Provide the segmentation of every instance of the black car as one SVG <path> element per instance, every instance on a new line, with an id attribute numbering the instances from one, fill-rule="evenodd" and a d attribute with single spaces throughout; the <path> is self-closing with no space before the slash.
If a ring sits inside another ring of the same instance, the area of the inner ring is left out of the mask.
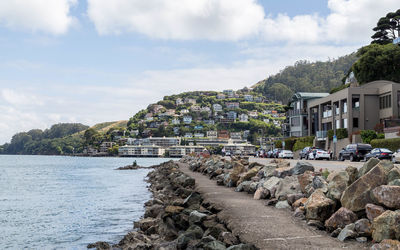
<path id="1" fill-rule="evenodd" d="M 384 148 L 375 148 L 369 153 L 365 156 L 366 160 L 369 160 L 371 158 L 376 158 L 381 160 L 385 159 L 390 160 L 392 159 L 393 152 L 388 149 Z"/>
<path id="2" fill-rule="evenodd" d="M 371 152 L 372 148 L 370 144 L 364 144 L 358 143 L 356 144 L 350 144 L 348 145 L 339 152 L 339 160 L 344 161 L 345 159 L 349 159 L 351 161 L 360 161 L 360 160 L 365 158 L 367 154 Z"/>

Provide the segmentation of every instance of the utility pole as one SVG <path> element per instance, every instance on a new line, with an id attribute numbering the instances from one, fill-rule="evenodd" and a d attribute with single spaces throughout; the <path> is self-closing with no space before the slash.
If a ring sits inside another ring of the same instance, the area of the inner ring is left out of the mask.
<path id="1" fill-rule="evenodd" d="M 336 107 L 333 103 L 333 105 L 331 105 L 332 111 L 332 126 L 334 134 L 333 137 L 333 160 L 336 160 L 336 146 L 337 142 L 336 129 L 336 124 L 335 115 Z"/>

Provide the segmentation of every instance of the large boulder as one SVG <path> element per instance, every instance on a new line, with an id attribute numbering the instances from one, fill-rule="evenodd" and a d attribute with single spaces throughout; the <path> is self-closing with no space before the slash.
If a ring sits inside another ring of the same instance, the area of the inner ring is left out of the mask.
<path id="1" fill-rule="evenodd" d="M 286 177 L 280 181 L 278 185 L 275 193 L 275 197 L 281 200 L 287 199 L 287 196 L 291 194 L 296 194 L 300 193 L 301 189 L 300 190 L 300 185 L 296 176 L 288 176 Z"/>
<path id="2" fill-rule="evenodd" d="M 341 231 L 338 236 L 337 235 L 338 240 L 342 241 L 342 242 L 348 239 L 351 239 L 356 238 L 358 234 L 357 233 L 355 230 L 355 225 L 353 222 L 352 224 L 346 225 Z"/>
<path id="3" fill-rule="evenodd" d="M 255 193 L 254 194 L 253 199 L 257 200 L 264 199 L 268 198 L 269 194 L 269 191 L 263 187 L 258 187 Z"/>
<path id="4" fill-rule="evenodd" d="M 297 176 L 299 184 L 300 184 L 301 191 L 304 193 L 307 193 L 307 191 L 306 187 L 310 184 L 311 184 L 314 177 L 313 174 L 313 172 L 309 171 L 307 171 L 302 174 Z"/>
<path id="5" fill-rule="evenodd" d="M 235 189 L 235 192 L 242 192 L 248 190 L 250 185 L 253 182 L 251 181 L 245 181 L 239 184 L 238 185 Z"/>
<path id="6" fill-rule="evenodd" d="M 400 186 L 395 186 L 381 185 L 383 186 L 376 187 L 372 192 L 373 199 L 378 203 L 385 206 L 385 207 L 393 209 L 400 209 Z"/>
<path id="7" fill-rule="evenodd" d="M 291 207 L 286 200 L 282 201 L 278 201 L 275 206 L 275 208 L 280 209 L 284 209 L 289 208 Z"/>
<path id="8" fill-rule="evenodd" d="M 327 197 L 334 200 L 339 201 L 342 195 L 342 194 L 347 187 L 349 182 L 349 176 L 347 172 L 345 171 L 341 171 L 337 172 L 334 172 L 329 175 L 327 179 L 328 183 L 327 189 L 328 187 Z"/>
<path id="9" fill-rule="evenodd" d="M 261 178 L 268 178 L 273 176 L 274 172 L 277 167 L 277 165 L 275 164 L 269 164 L 265 166 L 260 170 L 260 172 L 259 173 Z"/>
<path id="10" fill-rule="evenodd" d="M 211 241 L 205 244 L 204 243 L 203 249 L 206 250 L 226 250 L 225 244 L 222 242 L 215 240 L 213 241 Z"/>
<path id="11" fill-rule="evenodd" d="M 236 186 L 238 181 L 239 181 L 240 177 L 240 175 L 246 171 L 246 170 L 245 166 L 238 162 L 233 162 L 233 168 L 230 174 L 230 179 L 233 183 L 235 187 Z"/>
<path id="12" fill-rule="evenodd" d="M 389 182 L 388 181 L 388 185 L 393 186 L 400 186 L 400 179 L 397 179 L 393 180 Z"/>
<path id="13" fill-rule="evenodd" d="M 292 168 L 288 167 L 283 167 L 279 168 L 276 168 L 273 173 L 273 176 L 275 176 L 279 178 L 286 178 L 284 177 L 292 175 Z"/>
<path id="14" fill-rule="evenodd" d="M 308 199 L 306 203 L 305 202 L 306 218 L 309 220 L 318 220 L 322 222 L 323 222 L 332 215 L 335 209 L 336 203 L 332 200 L 326 197 L 322 189 L 317 189 Z"/>
<path id="15" fill-rule="evenodd" d="M 372 223 L 372 237 L 374 241 L 379 242 L 380 242 L 385 239 L 399 239 L 400 237 L 400 210 L 393 211 L 387 210 L 389 211 L 386 211 L 376 218 L 374 220 Z"/>
<path id="16" fill-rule="evenodd" d="M 361 219 L 355 222 L 355 229 L 359 236 L 370 237 L 372 233 L 372 227 L 371 223 L 368 219 L 364 218 Z"/>
<path id="17" fill-rule="evenodd" d="M 191 212 L 189 216 L 189 223 L 192 224 L 200 224 L 206 219 L 208 215 L 197 211 L 195 210 Z"/>
<path id="18" fill-rule="evenodd" d="M 349 177 L 349 183 L 348 183 L 349 185 L 353 183 L 353 182 L 357 180 L 358 176 L 358 169 L 356 167 L 352 166 L 347 166 L 349 167 L 346 167 L 345 171 L 348 173 Z"/>
<path id="19" fill-rule="evenodd" d="M 373 189 L 379 186 L 384 185 L 387 181 L 387 173 L 393 168 L 393 164 L 391 165 L 381 162 L 368 172 L 363 175 L 348 187 L 346 189 L 343 193 L 340 201 L 341 201 L 342 206 L 347 208 L 355 212 L 363 210 L 368 203 L 372 203 L 372 199 L 370 194 Z"/>
<path id="20" fill-rule="evenodd" d="M 386 211 L 383 207 L 370 203 L 365 206 L 365 209 L 368 220 L 372 221 L 377 217 L 381 215 L 382 213 Z"/>
<path id="21" fill-rule="evenodd" d="M 314 168 L 312 164 L 308 162 L 304 161 L 298 161 L 294 167 L 292 168 L 291 173 L 293 175 L 298 175 L 302 174 L 307 171 L 311 171 L 314 172 Z"/>
<path id="22" fill-rule="evenodd" d="M 400 241 L 396 240 L 386 239 L 379 243 L 375 244 L 371 247 L 371 250 L 392 250 L 396 249 L 396 250 L 400 249 Z"/>
<path id="23" fill-rule="evenodd" d="M 272 189 L 278 185 L 278 183 L 282 180 L 279 178 L 274 176 L 270 178 L 262 184 L 263 187 L 270 192 L 271 192 Z"/>
<path id="24" fill-rule="evenodd" d="M 313 178 L 312 185 L 313 189 L 315 190 L 320 189 L 324 191 L 322 192 L 326 193 L 328 190 L 328 184 L 325 179 L 321 176 L 316 176 Z"/>
<path id="25" fill-rule="evenodd" d="M 199 208 L 200 204 L 203 200 L 201 196 L 198 192 L 192 192 L 183 202 L 183 206 L 186 207 L 190 208 L 197 209 Z"/>
<path id="26" fill-rule="evenodd" d="M 367 173 L 380 162 L 378 159 L 374 158 L 370 158 L 367 162 L 364 163 L 362 167 L 358 170 L 358 179 Z"/>
<path id="27" fill-rule="evenodd" d="M 357 219 L 357 215 L 353 212 L 350 210 L 343 207 L 342 207 L 332 215 L 329 219 L 325 221 L 325 225 L 326 229 L 330 232 L 338 228 L 343 228 L 347 225 L 353 223 L 358 220 Z"/>
<path id="28" fill-rule="evenodd" d="M 400 179 L 400 168 L 399 166 L 395 166 L 394 168 L 389 171 L 388 176 L 388 182 L 395 181 L 393 180 Z"/>
<path id="29" fill-rule="evenodd" d="M 252 177 L 256 176 L 259 170 L 259 168 L 258 167 L 254 167 L 252 168 L 248 171 L 243 174 L 239 179 L 238 183 L 242 183 L 244 181 L 249 181 Z"/>

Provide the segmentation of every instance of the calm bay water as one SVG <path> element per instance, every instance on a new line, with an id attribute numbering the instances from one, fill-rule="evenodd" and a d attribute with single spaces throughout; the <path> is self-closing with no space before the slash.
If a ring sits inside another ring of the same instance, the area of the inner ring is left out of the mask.
<path id="1" fill-rule="evenodd" d="M 86 249 L 86 244 L 98 241 L 118 242 L 126 232 L 132 229 L 134 220 L 140 219 L 144 212 L 143 203 L 150 199 L 151 193 L 146 189 L 147 184 L 144 180 L 150 169 L 118 171 L 113 169 L 130 164 L 135 160 L 142 166 L 149 166 L 161 163 L 167 160 L 158 158 L 93 158 L 46 156 L 14 156 L 0 155 L 0 248 L 19 249 L 25 248 L 34 249 Z"/>

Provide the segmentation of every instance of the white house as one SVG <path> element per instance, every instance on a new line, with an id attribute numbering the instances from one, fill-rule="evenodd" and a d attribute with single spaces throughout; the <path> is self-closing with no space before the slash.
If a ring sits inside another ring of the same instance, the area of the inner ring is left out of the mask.
<path id="1" fill-rule="evenodd" d="M 258 116 L 258 112 L 256 111 L 250 111 L 249 113 L 249 117 L 253 118 L 257 118 Z"/>
<path id="2" fill-rule="evenodd" d="M 240 106 L 238 102 L 227 102 L 226 105 L 227 108 L 230 109 L 236 109 L 240 107 L 238 106 Z"/>
<path id="3" fill-rule="evenodd" d="M 187 133 L 183 136 L 186 138 L 193 138 L 193 134 L 191 133 Z"/>
<path id="4" fill-rule="evenodd" d="M 229 119 L 236 120 L 237 116 L 237 113 L 234 111 L 229 111 L 227 114 L 227 118 Z"/>
<path id="5" fill-rule="evenodd" d="M 248 115 L 243 113 L 244 114 L 240 114 L 239 116 L 239 120 L 242 122 L 248 122 L 248 117 L 249 119 Z"/>
<path id="6" fill-rule="evenodd" d="M 207 137 L 210 138 L 217 138 L 218 136 L 218 132 L 216 131 L 207 131 Z"/>
<path id="7" fill-rule="evenodd" d="M 175 117 L 172 121 L 172 124 L 175 125 L 179 125 L 180 124 L 180 120 L 176 118 Z"/>
<path id="8" fill-rule="evenodd" d="M 176 104 L 177 106 L 185 104 L 184 103 L 182 99 L 183 98 L 177 98 L 176 100 Z"/>
<path id="9" fill-rule="evenodd" d="M 201 138 L 205 137 L 204 133 L 195 133 L 194 136 L 196 138 Z"/>
<path id="10" fill-rule="evenodd" d="M 251 95 L 244 95 L 244 100 L 250 102 L 254 101 L 253 100 L 253 96 Z"/>
<path id="11" fill-rule="evenodd" d="M 192 117 L 190 116 L 184 116 L 183 118 L 183 122 L 186 124 L 188 124 L 192 123 Z"/>
<path id="12" fill-rule="evenodd" d="M 222 112 L 222 110 L 223 110 L 221 105 L 219 104 L 213 104 L 213 108 L 214 112 Z"/>

